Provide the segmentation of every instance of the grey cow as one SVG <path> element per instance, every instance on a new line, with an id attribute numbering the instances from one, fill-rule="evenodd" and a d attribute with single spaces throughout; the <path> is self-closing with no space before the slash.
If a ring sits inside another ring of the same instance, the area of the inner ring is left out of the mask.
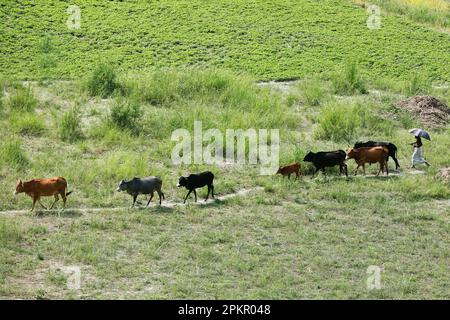
<path id="1" fill-rule="evenodd" d="M 162 185 L 162 181 L 159 177 L 153 176 L 148 176 L 150 177 L 140 178 L 135 177 L 129 181 L 122 180 L 118 186 L 117 191 L 125 191 L 129 194 L 133 196 L 133 202 L 132 207 L 134 207 L 138 194 L 151 194 L 151 196 L 147 203 L 147 207 L 148 206 L 154 195 L 155 190 L 159 194 L 160 205 L 161 203 L 161 198 L 165 199 L 164 193 L 161 190 Z"/>

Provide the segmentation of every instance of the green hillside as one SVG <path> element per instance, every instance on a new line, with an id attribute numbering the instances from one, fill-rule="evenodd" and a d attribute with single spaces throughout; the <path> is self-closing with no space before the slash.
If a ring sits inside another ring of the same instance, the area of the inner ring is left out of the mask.
<path id="1" fill-rule="evenodd" d="M 418 72 L 424 73 L 434 80 L 449 80 L 450 70 L 449 60 L 450 44 L 450 35 L 415 25 L 406 18 L 391 15 L 382 17 L 382 28 L 378 30 L 369 30 L 365 24 L 369 14 L 362 8 L 348 1 L 338 0 L 234 1 L 129 1 L 83 1 L 81 5 L 81 29 L 69 30 L 66 24 L 69 15 L 66 11 L 69 4 L 59 1 L 22 1 L 1 1 L 0 20 L 0 73 L 22 79 L 55 78 L 76 78 L 90 70 L 100 61 L 108 62 L 122 70 L 141 70 L 165 67 L 192 66 L 213 66 L 251 74 L 259 79 L 276 79 L 297 78 L 314 73 L 331 71 L 339 64 L 350 59 L 357 60 L 370 77 L 407 78 Z"/>

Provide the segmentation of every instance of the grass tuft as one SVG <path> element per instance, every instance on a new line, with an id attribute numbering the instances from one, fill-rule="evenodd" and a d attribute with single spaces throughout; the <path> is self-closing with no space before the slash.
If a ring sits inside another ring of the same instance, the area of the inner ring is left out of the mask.
<path id="1" fill-rule="evenodd" d="M 118 88 L 118 84 L 116 80 L 116 74 L 113 68 L 105 64 L 99 64 L 95 69 L 91 75 L 87 82 L 87 90 L 91 96 L 99 96 L 105 98 L 109 96 Z"/>

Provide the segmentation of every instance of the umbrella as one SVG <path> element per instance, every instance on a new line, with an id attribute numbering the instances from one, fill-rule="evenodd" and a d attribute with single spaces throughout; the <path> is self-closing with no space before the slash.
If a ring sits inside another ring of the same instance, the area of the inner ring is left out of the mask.
<path id="1" fill-rule="evenodd" d="M 428 132 L 422 129 L 416 128 L 409 130 L 409 133 L 417 137 L 418 136 L 426 139 L 431 141 L 431 138 Z"/>

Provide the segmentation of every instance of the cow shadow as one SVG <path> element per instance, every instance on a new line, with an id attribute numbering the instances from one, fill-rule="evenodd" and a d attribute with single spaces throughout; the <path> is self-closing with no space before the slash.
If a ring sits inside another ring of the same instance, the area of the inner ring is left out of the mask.
<path id="1" fill-rule="evenodd" d="M 174 210 L 174 208 L 166 206 L 164 206 L 164 202 L 162 205 L 156 205 L 145 207 L 147 206 L 136 206 L 133 208 L 129 208 L 128 211 L 134 212 L 144 213 L 144 212 L 161 214 L 168 213 L 172 213 Z"/>
<path id="2" fill-rule="evenodd" d="M 59 209 L 54 210 L 37 210 L 34 212 L 34 216 L 44 218 L 42 217 L 47 217 L 54 216 L 66 218 L 77 218 L 83 216 L 82 212 L 80 210 L 74 209 Z"/>

